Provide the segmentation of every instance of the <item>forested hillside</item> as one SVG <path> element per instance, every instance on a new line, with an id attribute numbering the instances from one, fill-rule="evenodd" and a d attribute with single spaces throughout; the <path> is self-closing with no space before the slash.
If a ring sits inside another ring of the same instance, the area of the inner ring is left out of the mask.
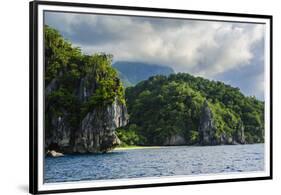
<path id="1" fill-rule="evenodd" d="M 180 73 L 167 76 L 155 76 L 132 87 L 126 89 L 126 100 L 130 117 L 130 123 L 125 130 L 123 129 L 118 130 L 120 136 L 129 144 L 156 145 L 184 145 L 197 144 L 206 145 L 227 144 L 256 143 L 263 142 L 264 138 L 264 103 L 253 97 L 247 97 L 242 94 L 238 88 L 234 88 L 221 82 L 208 80 L 200 77 L 195 77 L 186 73 Z"/>
<path id="2" fill-rule="evenodd" d="M 156 66 L 148 67 L 144 64 L 140 64 L 130 67 L 127 63 L 124 70 L 118 69 L 119 73 L 112 66 L 112 55 L 97 53 L 90 55 L 83 54 L 79 48 L 73 47 L 71 43 L 64 39 L 55 29 L 45 26 L 45 131 L 46 138 L 45 143 L 46 150 L 54 150 L 66 153 L 106 152 L 119 144 L 121 139 L 122 145 L 207 145 L 230 144 L 260 143 L 264 141 L 264 102 L 260 101 L 253 97 L 246 97 L 238 89 L 217 81 L 212 81 L 185 73 L 171 74 L 174 70 Z M 157 75 L 140 82 L 135 86 L 127 88 L 125 92 L 121 81 L 122 77 L 127 78 L 129 82 L 138 82 L 153 73 Z M 146 75 L 141 75 L 138 70 L 146 71 Z"/>

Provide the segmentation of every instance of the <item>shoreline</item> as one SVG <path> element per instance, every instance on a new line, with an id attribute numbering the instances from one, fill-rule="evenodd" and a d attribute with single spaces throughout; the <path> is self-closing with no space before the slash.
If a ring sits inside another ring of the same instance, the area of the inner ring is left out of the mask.
<path id="1" fill-rule="evenodd" d="M 211 146 L 193 145 L 180 145 L 178 146 L 131 146 L 117 147 L 105 153 L 110 153 L 116 151 L 137 150 L 145 149 L 161 149 L 165 148 L 182 147 L 209 147 Z M 62 157 L 68 155 L 84 155 L 93 154 L 93 155 L 100 154 L 104 154 L 102 153 L 82 153 L 84 154 L 78 153 L 68 153 L 64 154 L 64 153 L 57 152 L 53 150 L 54 151 L 48 151 L 45 155 L 45 157 L 55 158 Z M 252 144 L 246 144 L 228 145 L 214 145 L 211 147 L 229 146 L 237 146 L 250 145 L 254 145 L 265 144 L 263 143 L 254 143 Z"/>
<path id="2" fill-rule="evenodd" d="M 171 147 L 182 147 L 180 146 L 187 147 L 185 146 L 194 147 L 209 147 L 209 145 L 204 145 L 206 146 L 200 145 L 180 145 L 176 146 L 129 146 L 121 147 L 117 147 L 110 151 L 114 151 L 129 150 L 146 149 L 157 149 Z M 215 145 L 211 145 L 215 147 L 218 146 L 231 146 L 238 145 L 236 146 L 242 145 L 240 146 L 245 145 L 250 145 L 261 144 L 265 144 L 263 143 L 253 143 L 249 144 L 231 144 Z"/>
<path id="3" fill-rule="evenodd" d="M 207 145 L 206 146 L 198 145 L 179 145 L 177 146 L 129 146 L 117 147 L 109 151 L 108 152 L 108 153 L 116 151 L 136 150 L 145 149 L 161 149 L 165 148 L 182 147 L 211 147 Z M 54 158 L 60 157 L 70 154 L 68 153 L 64 154 L 66 153 L 57 152 L 53 150 L 51 151 L 47 151 L 45 157 L 49 157 Z M 254 143 L 250 144 L 238 144 L 216 145 L 212 145 L 212 147 L 229 146 L 239 146 L 248 145 L 265 144 L 263 143 Z M 101 153 L 82 153 L 85 154 L 103 154 Z M 82 154 L 76 153 L 72 153 L 69 155 L 74 155 L 78 154 L 80 155 Z"/>
<path id="4" fill-rule="evenodd" d="M 126 146 L 124 147 L 117 147 L 112 150 L 113 151 L 125 150 L 129 150 L 144 149 L 148 149 L 161 148 L 168 147 L 166 146 Z"/>

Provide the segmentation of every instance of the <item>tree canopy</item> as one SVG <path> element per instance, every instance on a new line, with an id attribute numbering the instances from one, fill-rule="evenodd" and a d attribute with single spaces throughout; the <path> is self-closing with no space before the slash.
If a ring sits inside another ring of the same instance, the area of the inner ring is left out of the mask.
<path id="1" fill-rule="evenodd" d="M 195 77 L 186 73 L 180 73 L 167 76 L 157 76 L 151 77 L 147 80 L 140 83 L 134 87 L 130 87 L 126 89 L 126 98 L 130 120 L 130 125 L 134 124 L 134 129 L 141 139 L 135 144 L 162 145 L 166 138 L 172 135 L 180 134 L 184 135 L 189 144 L 196 144 L 198 140 L 198 131 L 200 119 L 200 112 L 204 102 L 206 99 L 213 114 L 216 131 L 215 136 L 219 138 L 222 134 L 231 135 L 235 134 L 235 129 L 240 128 L 242 123 L 245 128 L 245 135 L 247 143 L 263 142 L 264 126 L 264 103 L 253 97 L 247 97 L 242 94 L 238 88 L 235 88 L 218 81 L 212 81 L 199 77 Z"/>
<path id="2" fill-rule="evenodd" d="M 116 100 L 124 104 L 125 104 L 124 93 L 124 89 L 116 71 L 111 65 L 112 61 L 112 55 L 101 53 L 97 53 L 90 55 L 83 54 L 80 48 L 75 47 L 56 30 L 46 25 L 44 27 L 45 63 L 45 78 L 46 106 L 45 110 L 46 116 L 46 128 L 52 129 L 51 120 L 54 116 L 67 118 L 66 119 L 74 129 L 78 126 L 81 118 L 83 118 L 86 113 L 97 107 L 111 104 Z M 84 91 L 79 91 L 80 87 L 83 83 L 84 88 L 92 90 L 82 102 L 80 93 L 83 96 Z"/>

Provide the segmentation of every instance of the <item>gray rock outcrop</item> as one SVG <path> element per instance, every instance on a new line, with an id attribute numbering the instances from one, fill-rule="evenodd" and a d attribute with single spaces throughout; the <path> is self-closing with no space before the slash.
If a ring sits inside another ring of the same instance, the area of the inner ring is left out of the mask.
<path id="1" fill-rule="evenodd" d="M 244 129 L 244 126 L 242 122 L 243 121 L 240 121 L 234 135 L 234 141 L 236 145 L 236 143 L 239 144 L 243 144 L 247 143 L 245 141 Z"/>
<path id="2" fill-rule="evenodd" d="M 163 145 L 172 146 L 184 145 L 186 144 L 186 140 L 185 140 L 184 136 L 180 135 L 181 134 L 178 134 L 174 135 L 170 136 L 172 137 L 168 137 L 165 141 Z"/>
<path id="3" fill-rule="evenodd" d="M 204 145 L 208 145 L 229 144 L 245 144 L 244 127 L 244 126 L 241 120 L 235 129 L 232 129 L 233 133 L 230 134 L 230 135 L 224 132 L 218 133 L 216 134 L 217 129 L 214 122 L 214 117 L 212 112 L 209 106 L 207 101 L 205 101 L 202 107 L 201 111 L 200 122 L 198 132 L 199 130 L 199 144 Z"/>
<path id="4" fill-rule="evenodd" d="M 45 151 L 52 150 L 62 153 L 94 153 L 107 152 L 121 143 L 115 132 L 116 128 L 124 126 L 128 123 L 127 107 L 116 98 L 113 102 L 108 104 L 96 106 L 88 111 L 79 119 L 75 122 L 76 126 L 73 123 L 72 113 L 66 109 L 59 109 L 55 112 L 45 112 L 48 120 L 45 127 Z M 80 79 L 80 83 L 74 94 L 81 103 L 82 104 L 88 101 L 90 97 L 94 94 L 97 86 L 98 85 L 86 76 Z M 59 83 L 55 78 L 45 89 L 45 93 L 50 94 L 59 88 Z M 56 107 L 51 105 L 46 101 L 46 109 L 56 109 Z"/>
<path id="5" fill-rule="evenodd" d="M 49 151 L 49 149 L 46 153 L 47 156 L 54 157 L 60 157 L 65 156 L 61 153 L 57 152 L 53 150 Z"/>
<path id="6" fill-rule="evenodd" d="M 214 124 L 213 115 L 211 110 L 208 105 L 208 103 L 209 102 L 205 101 L 202 107 L 201 112 L 199 128 L 199 136 L 200 144 L 203 145 L 214 145 L 216 144 L 215 135 L 216 128 Z"/>
<path id="7" fill-rule="evenodd" d="M 80 131 L 76 131 L 75 140 L 73 151 L 80 153 L 86 153 L 107 152 L 115 147 L 120 144 L 120 140 L 115 133 L 115 129 L 126 125 L 128 120 L 126 107 L 116 101 L 111 105 L 105 106 L 107 107 L 97 108 L 89 113 L 83 118 Z"/>

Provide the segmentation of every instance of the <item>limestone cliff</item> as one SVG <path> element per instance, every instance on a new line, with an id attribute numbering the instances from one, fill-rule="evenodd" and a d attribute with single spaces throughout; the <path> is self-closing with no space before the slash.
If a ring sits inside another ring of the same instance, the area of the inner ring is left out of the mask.
<path id="1" fill-rule="evenodd" d="M 173 135 L 167 138 L 163 144 L 163 145 L 167 146 L 171 146 L 186 145 L 187 143 L 187 142 L 183 135 L 179 134 L 175 134 L 177 135 Z"/>
<path id="2" fill-rule="evenodd" d="M 200 122 L 198 132 L 199 130 L 199 143 L 202 145 L 208 145 L 229 144 L 244 144 L 245 142 L 244 130 L 244 126 L 242 122 L 240 121 L 231 134 L 229 134 L 225 132 L 218 132 L 215 122 L 214 118 L 214 114 L 209 106 L 207 101 L 205 101 L 202 107 L 201 111 Z"/>
<path id="3" fill-rule="evenodd" d="M 64 153 L 93 153 L 106 152 L 114 148 L 121 142 L 115 133 L 115 129 L 126 125 L 128 121 L 127 109 L 124 103 L 120 102 L 116 96 L 113 102 L 94 106 L 89 109 L 85 114 L 77 113 L 66 107 L 61 107 L 53 103 L 55 101 L 46 101 L 46 112 L 45 112 L 47 120 L 45 122 L 45 151 L 52 150 Z M 85 76 L 86 77 L 81 78 L 78 87 L 73 90 L 73 95 L 79 104 L 81 106 L 86 104 L 89 100 L 91 96 L 95 94 L 99 84 Z M 52 94 L 60 90 L 60 85 L 59 79 L 55 79 L 46 86 L 45 91 L 46 95 Z M 77 121 L 74 124 L 73 120 Z"/>
<path id="4" fill-rule="evenodd" d="M 207 101 L 205 101 L 201 111 L 200 121 L 199 128 L 199 140 L 200 144 L 205 145 L 212 145 L 216 144 L 215 135 L 216 128 L 215 128 L 212 111 L 211 110 L 208 105 Z"/>
<path id="5" fill-rule="evenodd" d="M 90 112 L 82 119 L 81 126 L 80 130 L 75 132 L 75 138 L 73 150 L 74 152 L 83 153 L 88 153 L 107 152 L 115 147 L 120 144 L 120 140 L 115 133 L 115 129 L 126 125 L 128 120 L 126 107 L 115 100 L 113 104 L 103 107 L 98 107 Z"/>

